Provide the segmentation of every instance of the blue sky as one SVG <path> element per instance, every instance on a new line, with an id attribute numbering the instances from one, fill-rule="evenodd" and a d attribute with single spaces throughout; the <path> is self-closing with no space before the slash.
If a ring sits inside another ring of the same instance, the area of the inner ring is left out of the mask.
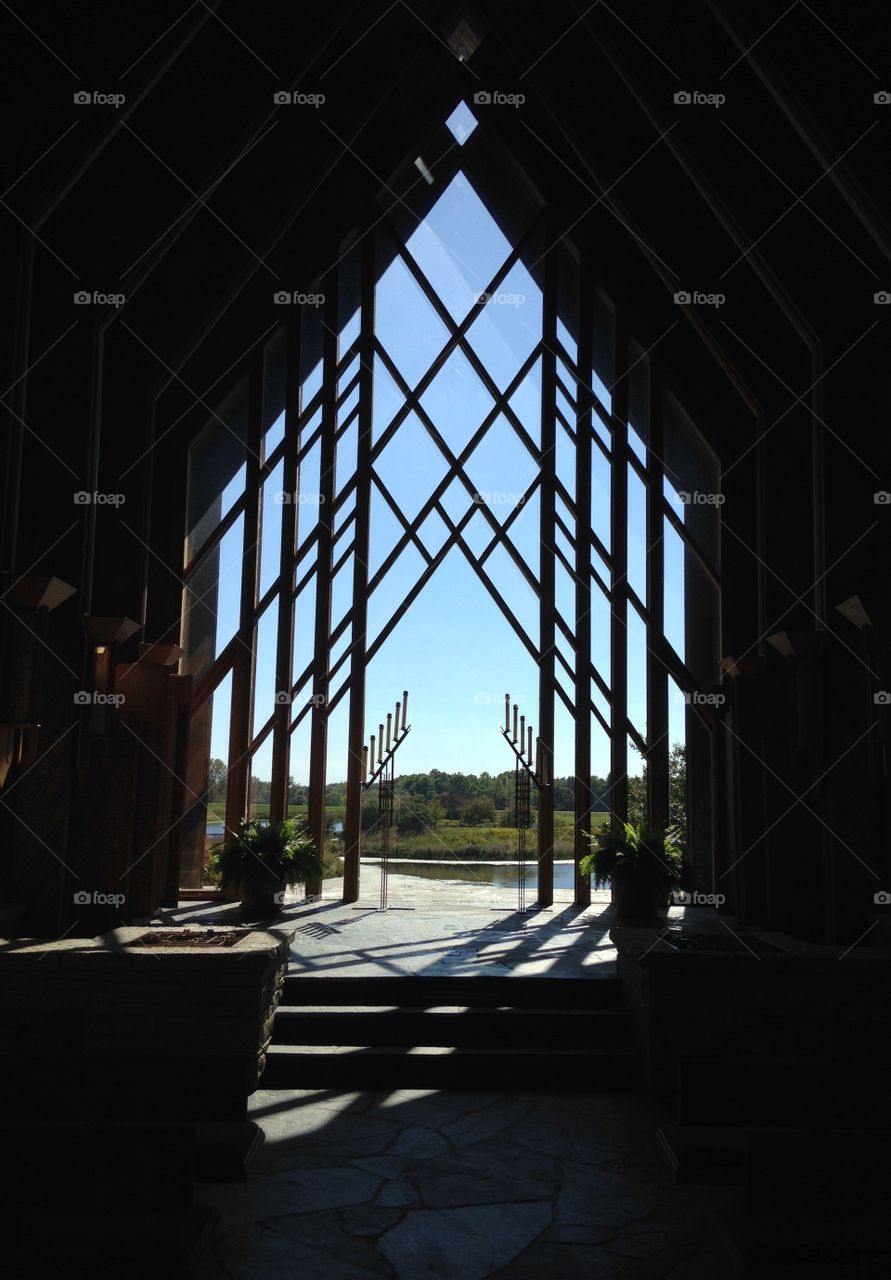
<path id="1" fill-rule="evenodd" d="M 368 668 L 365 740 L 408 688 L 412 733 L 399 752 L 398 771 L 497 772 L 512 766 L 512 756 L 499 736 L 506 691 L 534 724 L 537 720 L 537 669 L 459 549 L 454 548 Z M 406 244 L 455 321 L 463 319 L 511 249 L 466 176 L 459 172 Z M 505 389 L 537 342 L 541 331 L 541 292 L 521 262 L 513 267 L 468 333 L 468 340 L 499 390 Z M 398 257 L 381 276 L 376 293 L 377 337 L 408 384 L 414 387 L 447 339 L 447 331 Z M 500 414 L 466 464 L 467 477 L 500 522 L 512 514 L 536 473 L 536 464 L 507 419 Z M 375 468 L 404 515 L 413 518 L 446 470 L 446 462 L 417 415 L 411 414 L 377 460 Z M 455 352 L 420 400 L 450 450 L 459 453 L 494 403 L 463 354 Z M 424 562 L 415 548 L 405 550 L 369 601 L 369 638 L 375 636 L 419 574 Z M 504 550 L 498 550 L 485 565 L 534 643 L 538 640 L 537 600 Z M 242 521 L 222 540 L 217 652 L 230 638 L 236 622 Z M 677 534 L 667 526 L 664 547 L 666 574 L 666 634 L 683 657 L 683 549 Z M 275 611 L 270 608 L 261 620 L 257 654 L 255 730 L 266 720 L 274 704 Z M 260 571 L 261 592 L 273 581 L 277 567 L 281 506 L 272 496 L 283 488 L 280 466 L 265 483 Z M 629 473 L 629 583 L 645 597 L 645 500 L 642 482 Z M 644 627 L 629 609 L 629 713 L 642 734 L 646 729 Z M 398 538 L 401 527 L 376 489 L 372 491 L 370 573 L 374 574 Z M 537 362 L 511 399 L 511 406 L 535 444 L 540 438 L 540 376 Z M 378 440 L 403 399 L 381 360 L 374 370 L 374 440 Z M 513 529 L 514 546 L 537 576 L 539 563 L 537 495 L 523 506 Z M 595 447 L 592 527 L 609 546 L 609 466 Z M 330 717 L 328 780 L 346 777 L 346 698 Z M 295 674 L 309 661 L 315 592 L 310 586 L 297 601 Z M 558 698 L 555 743 L 555 774 L 573 773 L 573 724 Z M 595 590 L 593 658 L 605 680 L 609 678 L 608 605 Z M 227 755 L 229 680 L 214 699 L 212 755 Z M 299 783 L 308 780 L 308 719 L 292 738 L 291 773 Z M 333 620 L 336 624 L 352 599 L 352 555 L 334 582 Z M 558 425 L 557 475 L 573 495 L 574 461 L 570 439 Z M 355 423 L 338 445 L 338 488 L 349 479 L 356 454 Z M 478 509 L 464 534 L 473 555 L 479 554 L 492 536 L 485 517 Z M 442 500 L 455 521 L 473 504 L 468 488 L 455 479 Z M 571 627 L 574 609 L 572 580 L 558 565 L 557 605 Z M 423 524 L 421 538 L 430 553 L 438 551 L 448 531 L 434 512 Z M 607 738 L 594 720 L 592 771 L 605 775 L 609 767 Z M 683 741 L 684 700 L 672 684 L 670 696 L 671 741 Z M 318 449 L 302 466 L 301 488 L 310 495 L 318 485 Z M 254 775 L 269 778 L 272 754 L 268 743 L 256 755 Z M 310 502 L 300 508 L 301 541 L 318 517 Z M 282 417 L 266 431 L 266 454 L 281 440 Z M 240 472 L 224 494 L 224 512 L 244 482 Z M 355 316 L 339 337 L 343 353 L 357 332 Z M 573 360 L 577 350 L 562 324 L 559 338 Z M 304 386 L 304 404 L 317 386 L 317 369 Z M 681 516 L 684 510 L 669 487 L 665 493 Z M 595 389 L 608 408 L 609 394 L 595 379 Z M 631 751 L 631 773 L 640 773 L 640 759 Z M 632 445 L 641 456 L 644 448 L 632 431 Z"/>

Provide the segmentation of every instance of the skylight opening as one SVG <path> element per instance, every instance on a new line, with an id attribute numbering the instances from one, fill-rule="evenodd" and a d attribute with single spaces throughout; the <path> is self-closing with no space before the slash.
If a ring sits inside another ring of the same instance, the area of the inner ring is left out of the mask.
<path id="1" fill-rule="evenodd" d="M 464 101 L 461 101 L 446 121 L 446 126 L 454 136 L 459 145 L 463 146 L 470 137 L 479 123 Z"/>

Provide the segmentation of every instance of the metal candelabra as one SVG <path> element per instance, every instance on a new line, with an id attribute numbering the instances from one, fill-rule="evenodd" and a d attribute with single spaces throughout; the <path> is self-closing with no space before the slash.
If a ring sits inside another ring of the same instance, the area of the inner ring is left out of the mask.
<path id="1" fill-rule="evenodd" d="M 518 913 L 526 913 L 526 833 L 531 823 L 531 794 L 533 785 L 537 791 L 549 784 L 548 750 L 540 737 L 535 739 L 535 753 L 533 758 L 533 727 L 525 725 L 525 716 L 519 715 L 517 703 L 513 705 L 511 722 L 510 694 L 505 694 L 505 724 L 500 733 L 515 755 L 514 817 L 517 831 L 518 892 Z"/>
<path id="2" fill-rule="evenodd" d="M 402 701 L 395 704 L 395 713 L 388 713 L 386 719 L 386 732 L 384 724 L 380 722 L 377 739 L 373 733 L 370 737 L 370 746 L 363 746 L 362 763 L 362 782 L 363 796 L 376 784 L 378 789 L 378 824 L 381 838 L 380 881 L 380 911 L 388 910 L 388 871 L 390 839 L 394 813 L 394 758 L 396 752 L 410 731 L 411 726 L 407 723 L 408 692 L 404 690 Z"/>

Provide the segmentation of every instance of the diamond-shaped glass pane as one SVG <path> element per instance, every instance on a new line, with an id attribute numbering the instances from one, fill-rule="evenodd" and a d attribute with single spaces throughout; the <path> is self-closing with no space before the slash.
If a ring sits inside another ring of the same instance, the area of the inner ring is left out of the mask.
<path id="1" fill-rule="evenodd" d="M 521 424 L 536 446 L 540 446 L 541 434 L 541 361 L 537 360 L 511 397 L 508 402 Z"/>
<path id="2" fill-rule="evenodd" d="M 375 470 L 398 507 L 408 519 L 413 519 L 447 471 L 447 462 L 416 415 L 410 413 L 375 461 Z"/>
<path id="3" fill-rule="evenodd" d="M 468 459 L 464 467 L 480 495 L 501 523 L 522 502 L 524 493 L 536 476 L 537 466 L 503 415 L 499 415 Z"/>
<path id="4" fill-rule="evenodd" d="M 532 642 L 538 645 L 539 631 L 539 604 L 537 596 L 508 553 L 503 547 L 497 547 L 486 562 L 486 570 L 516 618 Z"/>
<path id="5" fill-rule="evenodd" d="M 370 505 L 369 559 L 369 577 L 373 578 L 405 531 L 387 501 L 376 486 L 372 486 Z"/>
<path id="6" fill-rule="evenodd" d="M 404 402 L 403 398 L 381 358 L 375 354 L 373 368 L 373 408 L 372 412 L 373 432 L 373 441 L 376 442 L 383 433 Z"/>
<path id="7" fill-rule="evenodd" d="M 537 490 L 529 498 L 516 512 L 508 530 L 508 537 L 516 550 L 537 578 L 540 566 L 540 500 Z"/>
<path id="8" fill-rule="evenodd" d="M 368 605 L 368 636 L 373 639 L 387 623 L 423 572 L 426 564 L 421 555 L 413 544 L 409 544 L 402 551 L 379 585 L 371 594 Z"/>
<path id="9" fill-rule="evenodd" d="M 421 289 L 401 259 L 396 257 L 381 277 L 376 288 L 376 306 L 375 321 L 377 337 L 406 381 L 414 387 L 448 339 L 447 331 Z"/>
<path id="10" fill-rule="evenodd" d="M 491 542 L 494 532 L 489 522 L 479 510 L 474 513 L 463 532 L 464 540 L 474 556 L 479 557 Z"/>
<path id="11" fill-rule="evenodd" d="M 510 251 L 511 246 L 464 174 L 458 173 L 405 245 L 454 319 L 459 322 L 468 312 L 479 294 L 485 290 Z"/>
<path id="12" fill-rule="evenodd" d="M 431 555 L 436 555 L 449 535 L 449 531 L 442 519 L 436 511 L 431 511 L 418 532 L 424 546 Z"/>
<path id="13" fill-rule="evenodd" d="M 517 263 L 489 298 L 481 313 L 468 330 L 468 340 L 492 379 L 502 391 L 506 389 L 541 337 L 542 305 L 541 292 L 522 263 Z"/>
<path id="14" fill-rule="evenodd" d="M 494 402 L 485 389 L 464 354 L 456 348 L 442 367 L 421 398 L 421 404 L 442 436 L 447 446 L 457 455 L 461 451 L 492 408 Z"/>
<path id="15" fill-rule="evenodd" d="M 472 496 L 461 480 L 455 478 L 449 486 L 440 500 L 442 506 L 453 523 L 458 524 L 472 504 Z"/>
<path id="16" fill-rule="evenodd" d="M 446 126 L 455 138 L 459 145 L 463 146 L 478 126 L 478 121 L 466 104 L 462 101 L 446 120 Z"/>

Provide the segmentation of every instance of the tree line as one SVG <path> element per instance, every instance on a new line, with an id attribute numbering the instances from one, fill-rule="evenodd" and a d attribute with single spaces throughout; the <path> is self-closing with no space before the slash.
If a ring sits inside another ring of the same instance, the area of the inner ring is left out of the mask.
<path id="1" fill-rule="evenodd" d="M 514 796 L 514 771 L 475 774 L 453 773 L 434 769 L 424 773 L 404 774 L 394 780 L 398 827 L 407 835 L 415 827 L 421 831 L 442 821 L 470 826 L 512 825 L 512 808 Z M 676 742 L 669 755 L 669 817 L 671 822 L 685 826 L 686 804 L 686 755 L 684 745 Z M 629 777 L 629 816 L 632 821 L 643 821 L 646 809 L 646 763 L 641 776 Z M 226 793 L 226 766 L 221 759 L 212 759 L 209 764 L 208 801 L 222 801 Z M 571 775 L 554 779 L 554 807 L 558 810 L 573 810 L 575 802 L 575 779 Z M 591 775 L 590 781 L 593 812 L 609 812 L 610 776 Z M 326 786 L 326 804 L 333 807 L 346 804 L 346 782 L 336 782 Z M 289 778 L 288 798 L 290 805 L 301 806 L 308 804 L 308 787 Z M 251 781 L 251 798 L 254 803 L 270 802 L 271 783 L 255 777 Z"/>

